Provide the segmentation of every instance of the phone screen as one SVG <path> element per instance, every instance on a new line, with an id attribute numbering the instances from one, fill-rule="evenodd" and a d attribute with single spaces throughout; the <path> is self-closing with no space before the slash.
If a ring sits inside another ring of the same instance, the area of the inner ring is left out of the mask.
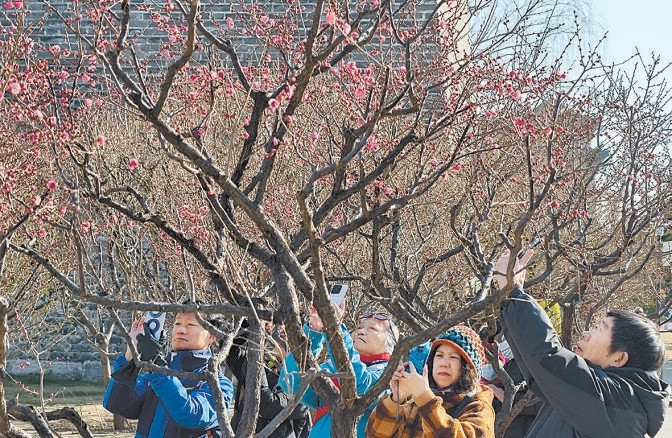
<path id="1" fill-rule="evenodd" d="M 338 284 L 333 286 L 330 292 L 330 297 L 331 301 L 340 306 L 343 302 L 349 286 L 342 284 Z"/>

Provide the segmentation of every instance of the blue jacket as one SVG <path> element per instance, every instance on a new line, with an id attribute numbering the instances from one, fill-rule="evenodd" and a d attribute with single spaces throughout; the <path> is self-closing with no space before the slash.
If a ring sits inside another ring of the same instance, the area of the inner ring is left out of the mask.
<path id="1" fill-rule="evenodd" d="M 363 395 L 377 382 L 387 366 L 387 361 L 368 365 L 361 361 L 359 353 L 354 349 L 352 338 L 344 326 L 340 325 L 347 351 L 351 361 L 356 381 L 358 395 Z M 289 354 L 286 359 L 285 366 L 281 371 L 278 383 L 282 390 L 291 395 L 298 391 L 300 384 L 300 379 L 298 374 L 300 370 L 293 355 Z M 331 414 L 327 413 L 318 419 L 311 430 L 308 438 L 322 438 L 331 436 Z M 326 339 L 325 333 L 312 331 L 304 324 L 304 331 L 310 340 L 313 356 L 317 357 Z M 316 409 L 324 404 L 310 386 L 301 399 L 301 403 L 312 409 Z M 357 437 L 361 438 L 365 436 L 366 425 L 370 414 L 377 404 L 377 400 L 368 407 L 358 421 L 357 426 Z M 327 342 L 326 344 L 330 359 L 319 367 L 330 372 L 336 372 L 332 353 Z"/>
<path id="2" fill-rule="evenodd" d="M 129 419 L 139 419 L 135 438 L 188 438 L 221 436 L 213 399 L 208 383 L 202 380 L 186 379 L 154 373 L 141 373 L 137 378 L 134 389 L 120 384 L 113 379 L 109 383 L 103 402 L 104 407 L 111 412 Z M 204 372 L 211 357 L 210 349 L 172 352 L 169 368 L 177 371 Z M 233 389 L 231 381 L 220 374 L 219 380 L 227 410 L 232 399 Z M 121 355 L 115 362 L 115 371 L 127 365 L 128 361 Z"/>

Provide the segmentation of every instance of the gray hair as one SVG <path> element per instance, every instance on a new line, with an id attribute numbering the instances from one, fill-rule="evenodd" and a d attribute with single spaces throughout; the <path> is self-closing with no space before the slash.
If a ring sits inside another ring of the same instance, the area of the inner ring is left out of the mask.
<path id="1" fill-rule="evenodd" d="M 395 323 L 389 318 L 389 327 L 385 330 L 386 341 L 385 346 L 386 352 L 391 353 L 394 349 L 399 338 L 399 330 Z"/>

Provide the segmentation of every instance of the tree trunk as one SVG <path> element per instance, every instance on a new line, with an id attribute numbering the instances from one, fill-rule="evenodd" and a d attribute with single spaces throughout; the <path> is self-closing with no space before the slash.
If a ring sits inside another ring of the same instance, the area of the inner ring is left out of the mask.
<path id="1" fill-rule="evenodd" d="M 99 336 L 98 342 L 100 349 L 100 354 L 101 372 L 104 385 L 107 386 L 111 378 L 111 368 L 108 354 L 109 350 L 109 342 L 103 336 Z M 130 425 L 127 419 L 115 413 L 113 416 L 113 430 L 116 431 L 129 429 Z"/>
<path id="2" fill-rule="evenodd" d="M 340 409 L 336 406 L 331 414 L 332 427 L 331 428 L 331 438 L 354 438 L 357 436 L 356 425 L 359 416 L 351 409 L 346 408 Z"/>
<path id="3" fill-rule="evenodd" d="M 56 435 L 51 430 L 48 423 L 42 415 L 32 406 L 18 404 L 15 398 L 7 405 L 8 413 L 12 413 L 12 416 L 22 421 L 29 422 L 35 430 L 40 438 L 54 438 Z"/>
<path id="4" fill-rule="evenodd" d="M 5 359 L 7 340 L 7 316 L 8 302 L 4 297 L 0 296 L 0 436 L 5 436 L 11 438 L 29 438 L 28 434 L 24 433 L 11 425 L 8 414 L 8 409 L 5 397 L 4 382 L 6 371 L 6 359 Z"/>

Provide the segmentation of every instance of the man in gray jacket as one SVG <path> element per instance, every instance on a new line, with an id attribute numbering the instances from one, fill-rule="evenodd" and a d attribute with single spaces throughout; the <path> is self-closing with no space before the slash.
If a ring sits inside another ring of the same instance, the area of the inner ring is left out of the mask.
<path id="1" fill-rule="evenodd" d="M 612 311 L 591 330 L 584 332 L 573 351 L 563 347 L 546 313 L 536 301 L 522 290 L 525 274 L 524 268 L 532 254 L 531 249 L 516 262 L 514 281 L 516 286 L 501 306 L 501 322 L 503 333 L 508 341 L 522 373 L 535 395 L 542 399 L 544 404 L 526 436 L 547 438 L 562 437 L 619 438 L 655 436 L 662 426 L 670 394 L 668 385 L 659 378 L 659 372 L 663 364 L 665 347 L 656 326 L 646 318 L 631 312 Z M 494 280 L 500 288 L 506 285 L 505 273 L 510 254 L 507 250 L 496 263 Z"/>

